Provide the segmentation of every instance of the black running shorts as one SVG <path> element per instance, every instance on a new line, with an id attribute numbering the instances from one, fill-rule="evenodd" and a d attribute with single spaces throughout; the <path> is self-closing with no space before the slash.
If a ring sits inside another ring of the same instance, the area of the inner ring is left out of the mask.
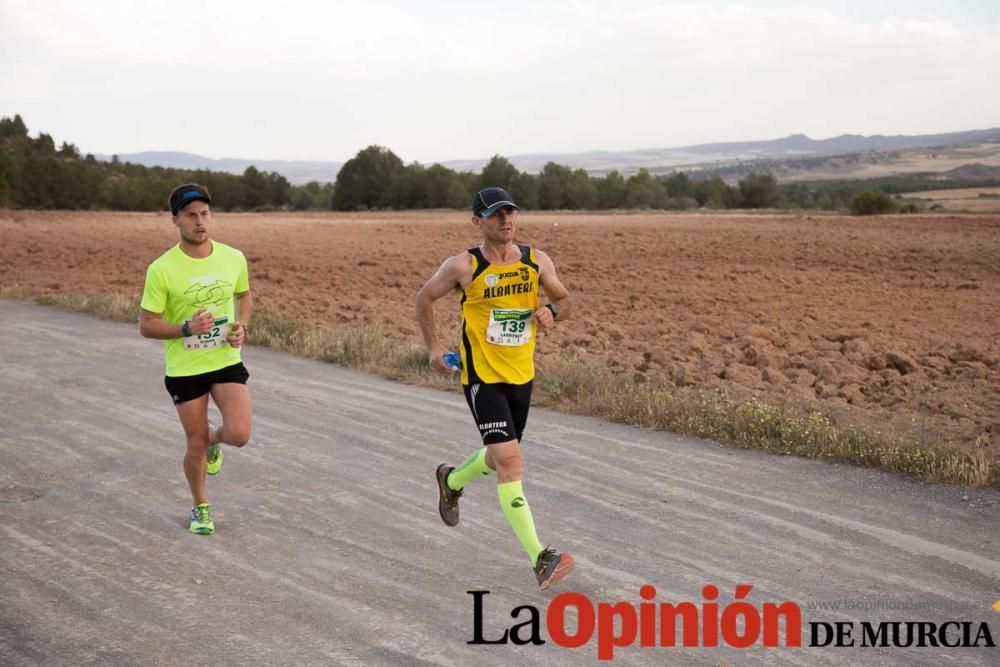
<path id="1" fill-rule="evenodd" d="M 165 377 L 165 386 L 175 405 L 198 398 L 210 392 L 212 384 L 229 383 L 236 383 L 245 384 L 249 378 L 249 373 L 242 362 L 211 372 L 189 376 Z"/>
<path id="2" fill-rule="evenodd" d="M 519 385 L 500 383 L 491 384 L 481 383 L 463 386 L 464 393 L 485 445 L 495 444 L 515 440 L 520 442 L 526 424 L 530 403 L 533 381 Z"/>

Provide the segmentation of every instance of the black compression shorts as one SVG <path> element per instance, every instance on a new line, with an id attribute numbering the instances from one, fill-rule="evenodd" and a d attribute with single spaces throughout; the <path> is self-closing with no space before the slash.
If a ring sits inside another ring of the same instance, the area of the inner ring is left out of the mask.
<path id="1" fill-rule="evenodd" d="M 212 385 L 222 383 L 236 383 L 245 384 L 249 378 L 249 373 L 242 362 L 215 371 L 189 376 L 165 376 L 165 386 L 175 405 L 198 398 L 209 393 Z"/>
<path id="2" fill-rule="evenodd" d="M 491 384 L 481 383 L 463 386 L 465 397 L 475 419 L 484 444 L 489 445 L 515 440 L 520 442 L 527 421 L 533 381 L 519 385 L 500 383 Z"/>

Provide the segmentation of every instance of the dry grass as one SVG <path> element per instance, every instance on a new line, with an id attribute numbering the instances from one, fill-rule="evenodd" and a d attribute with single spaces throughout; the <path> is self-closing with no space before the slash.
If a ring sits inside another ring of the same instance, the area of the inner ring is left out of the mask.
<path id="1" fill-rule="evenodd" d="M 803 414 L 792 409 L 768 404 L 756 399 L 736 403 L 721 393 L 703 394 L 680 393 L 668 386 L 653 386 L 630 383 L 581 361 L 565 360 L 539 371 L 542 396 L 558 409 L 603 417 L 616 422 L 708 438 L 739 448 L 763 449 L 773 453 L 873 467 L 932 481 L 951 482 L 975 487 L 1000 485 L 1000 470 L 987 451 L 946 446 L 914 437 L 904 437 L 861 428 L 836 425 L 819 413 Z"/>
<path id="2" fill-rule="evenodd" d="M 615 421 L 708 437 L 737 447 L 763 449 L 775 453 L 876 467 L 929 480 L 955 482 L 972 486 L 990 485 L 992 462 L 984 452 L 947 447 L 856 428 L 837 426 L 817 412 L 803 415 L 753 399 L 742 403 L 732 402 L 723 395 L 704 395 L 696 398 L 678 396 L 668 389 L 620 387 L 605 388 L 607 398 L 605 416 Z"/>
<path id="3" fill-rule="evenodd" d="M 19 300 L 27 298 L 27 292 L 22 286 L 15 284 L 13 285 L 0 285 L 0 299 L 15 299 Z"/>
<path id="4" fill-rule="evenodd" d="M 859 428 L 837 426 L 818 413 L 803 414 L 754 399 L 736 403 L 721 393 L 701 394 L 680 393 L 667 386 L 635 384 L 579 357 L 566 354 L 547 360 L 539 365 L 538 402 L 565 411 L 602 417 L 616 422 L 713 439 L 734 447 L 763 449 L 772 453 L 875 467 L 918 478 L 978 487 L 1000 485 L 1000 469 L 986 451 L 951 447 Z M 255 316 L 250 331 L 250 343 L 411 383 L 455 390 L 455 384 L 430 372 L 425 351 L 421 347 L 401 345 L 372 328 L 341 332 L 332 332 L 262 311 Z M 85 312 L 116 321 L 138 321 L 138 300 L 118 295 L 96 297 L 70 294 L 40 296 L 37 301 L 75 312 Z M 15 287 L 0 289 L 0 297 L 15 298 L 22 293 Z"/>
<path id="5" fill-rule="evenodd" d="M 44 305 L 54 306 L 67 311 L 92 314 L 102 318 L 116 321 L 137 323 L 140 309 L 138 300 L 120 294 L 92 296 L 77 294 L 49 293 L 37 297 L 36 301 Z"/>
<path id="6" fill-rule="evenodd" d="M 250 343 L 367 372 L 376 373 L 395 380 L 406 380 L 426 372 L 427 358 L 422 348 L 401 346 L 375 329 L 334 332 L 283 317 L 279 317 L 266 313 L 259 313 L 254 318 L 250 334 Z"/>

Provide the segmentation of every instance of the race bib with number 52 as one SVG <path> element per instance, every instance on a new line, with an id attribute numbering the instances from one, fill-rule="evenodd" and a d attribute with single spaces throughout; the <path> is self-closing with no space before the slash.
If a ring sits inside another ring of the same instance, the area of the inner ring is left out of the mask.
<path id="1" fill-rule="evenodd" d="M 530 310 L 514 309 L 498 310 L 491 311 L 489 324 L 487 330 L 487 341 L 492 344 L 508 346 L 518 346 L 523 345 L 531 339 L 531 321 L 534 313 Z"/>
<path id="2" fill-rule="evenodd" d="M 202 350 L 222 347 L 227 341 L 227 335 L 230 327 L 229 322 L 227 317 L 216 318 L 211 330 L 203 334 L 189 336 L 184 338 L 184 348 L 190 350 Z"/>

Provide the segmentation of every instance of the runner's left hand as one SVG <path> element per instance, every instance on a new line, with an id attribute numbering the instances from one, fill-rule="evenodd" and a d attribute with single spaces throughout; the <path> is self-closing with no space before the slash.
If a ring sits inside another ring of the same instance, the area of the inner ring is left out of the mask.
<path id="1" fill-rule="evenodd" d="M 540 331 L 544 331 L 551 327 L 554 323 L 554 317 L 550 309 L 544 306 L 535 311 L 534 318 Z"/>
<path id="2" fill-rule="evenodd" d="M 239 348 L 243 343 L 245 341 L 246 333 L 245 323 L 241 321 L 234 321 L 227 336 L 227 341 L 229 345 L 235 348 Z"/>

